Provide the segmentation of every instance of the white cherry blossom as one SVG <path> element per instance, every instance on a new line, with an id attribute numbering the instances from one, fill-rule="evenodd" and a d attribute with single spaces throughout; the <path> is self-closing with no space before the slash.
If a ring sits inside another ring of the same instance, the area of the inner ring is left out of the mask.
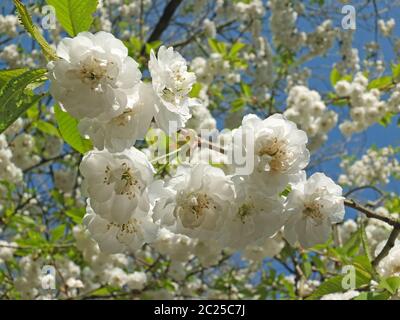
<path id="1" fill-rule="evenodd" d="M 342 188 L 336 184 L 322 173 L 315 173 L 307 180 L 299 183 L 292 186 L 292 190 L 287 197 L 286 210 L 289 217 L 285 224 L 284 233 L 285 237 L 292 246 L 298 243 L 303 247 L 307 248 L 317 244 L 325 243 L 328 239 L 331 232 L 331 225 L 343 221 L 344 213 L 344 197 L 342 197 Z"/>
<path id="2" fill-rule="evenodd" d="M 50 91 L 53 97 L 73 116 L 79 119 L 86 117 L 91 118 L 100 117 L 107 120 L 122 113 L 127 105 L 135 87 L 140 81 L 141 75 L 136 62 L 128 56 L 128 51 L 122 42 L 109 33 L 101 31 L 95 34 L 83 31 L 73 38 L 64 38 L 57 47 L 57 54 L 60 59 L 50 62 L 48 66 L 51 83 Z"/>

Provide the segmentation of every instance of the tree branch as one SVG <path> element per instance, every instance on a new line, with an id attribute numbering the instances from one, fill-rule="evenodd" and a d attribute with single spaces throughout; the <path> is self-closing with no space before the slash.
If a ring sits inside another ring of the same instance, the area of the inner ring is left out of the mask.
<path id="1" fill-rule="evenodd" d="M 163 13 L 152 32 L 147 41 L 147 43 L 150 43 L 154 41 L 159 40 L 162 34 L 167 28 L 173 15 L 182 1 L 183 0 L 171 0 L 166 6 Z M 144 53 L 145 47 L 144 45 L 142 49 L 142 54 Z"/>
<path id="2" fill-rule="evenodd" d="M 352 199 L 345 199 L 344 203 L 345 205 L 346 206 L 354 209 L 365 214 L 368 218 L 374 218 L 383 221 L 396 228 L 400 229 L 400 222 L 396 219 L 380 215 L 369 209 L 357 203 Z"/>
<path id="3" fill-rule="evenodd" d="M 395 227 L 392 231 L 386 243 L 383 248 L 374 260 L 373 259 L 372 264 L 375 268 L 378 265 L 381 260 L 387 256 L 389 252 L 394 246 L 397 238 L 400 234 L 400 229 L 399 227 Z"/>

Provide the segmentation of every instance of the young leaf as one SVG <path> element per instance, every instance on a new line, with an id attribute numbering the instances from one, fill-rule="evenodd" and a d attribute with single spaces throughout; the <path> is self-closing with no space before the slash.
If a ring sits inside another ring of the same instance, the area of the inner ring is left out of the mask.
<path id="1" fill-rule="evenodd" d="M 400 277 L 393 276 L 381 280 L 380 284 L 379 282 L 379 287 L 384 289 L 391 293 L 392 295 L 396 293 L 399 290 L 400 286 Z"/>
<path id="2" fill-rule="evenodd" d="M 36 128 L 42 132 L 56 137 L 60 137 L 60 135 L 56 127 L 54 127 L 51 123 L 41 120 L 39 120 L 34 124 Z"/>
<path id="3" fill-rule="evenodd" d="M 228 54 L 229 58 L 236 58 L 237 54 L 246 46 L 245 44 L 240 42 L 237 42 L 233 44 Z"/>
<path id="4" fill-rule="evenodd" d="M 62 110 L 57 104 L 54 106 L 56 122 L 57 121 L 60 133 L 65 142 L 66 142 L 74 149 L 82 154 L 92 149 L 92 145 L 90 140 L 83 138 L 80 134 L 78 130 L 78 121 L 67 113 Z"/>
<path id="5" fill-rule="evenodd" d="M 393 80 L 391 76 L 384 76 L 373 80 L 369 83 L 368 88 L 369 90 L 374 89 L 382 89 L 390 85 L 391 85 Z"/>
<path id="6" fill-rule="evenodd" d="M 55 242 L 61 238 L 65 234 L 65 230 L 66 226 L 65 224 L 61 224 L 54 228 L 51 232 L 51 238 L 53 242 Z"/>
<path id="7" fill-rule="evenodd" d="M 76 36 L 79 32 L 88 31 L 93 21 L 93 14 L 96 10 L 98 4 L 98 0 L 46 0 L 47 3 L 55 8 L 57 18 L 60 23 L 70 36 Z"/>
<path id="8" fill-rule="evenodd" d="M 43 82 L 46 71 L 45 69 L 38 69 L 36 70 L 31 70 L 23 73 L 10 79 L 4 86 L 0 88 L 0 133 L 2 132 L 10 125 L 24 112 L 43 97 L 43 95 L 34 95 L 25 93 L 27 87 L 36 82 Z"/>
<path id="9" fill-rule="evenodd" d="M 33 23 L 31 17 L 28 12 L 25 6 L 21 2 L 20 0 L 13 0 L 18 12 L 20 20 L 26 30 L 32 37 L 32 38 L 36 40 L 40 46 L 47 60 L 54 60 L 58 58 L 55 51 L 53 49 L 42 35 L 37 28 Z"/>
<path id="10" fill-rule="evenodd" d="M 333 68 L 330 74 L 330 79 L 332 87 L 334 87 L 336 84 L 341 78 L 341 76 L 339 72 L 336 68 Z"/>
<path id="11" fill-rule="evenodd" d="M 399 80 L 400 76 L 400 64 L 394 65 L 396 64 L 392 64 L 391 68 L 392 70 L 392 76 L 394 80 Z"/>

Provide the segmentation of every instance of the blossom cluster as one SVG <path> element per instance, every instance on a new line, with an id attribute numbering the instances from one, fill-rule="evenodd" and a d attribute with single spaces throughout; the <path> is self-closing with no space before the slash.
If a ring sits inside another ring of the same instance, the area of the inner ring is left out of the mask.
<path id="1" fill-rule="evenodd" d="M 311 90 L 304 86 L 294 86 L 289 92 L 287 100 L 288 107 L 284 113 L 287 118 L 300 126 L 300 128 L 306 132 L 311 141 L 309 148 L 312 150 L 318 149 L 327 139 L 327 133 L 334 128 L 337 122 L 338 118 L 337 114 L 333 110 L 328 110 L 317 91 Z"/>
<path id="2" fill-rule="evenodd" d="M 395 148 L 389 146 L 381 149 L 371 148 L 358 160 L 347 158 L 343 159 L 340 165 L 343 171 L 343 174 L 339 176 L 338 180 L 340 184 L 354 187 L 355 186 L 363 186 L 381 184 L 386 184 L 390 182 L 391 177 L 396 176 L 400 176 L 400 164 L 396 156 L 397 153 Z"/>
<path id="3" fill-rule="evenodd" d="M 368 79 L 360 72 L 355 75 L 352 83 L 342 79 L 335 84 L 335 91 L 340 98 L 346 98 L 351 106 L 350 113 L 351 120 L 346 120 L 339 125 L 341 132 L 346 136 L 350 136 L 355 133 L 361 132 L 373 124 L 380 121 L 387 113 L 391 112 L 395 113 L 398 112 L 399 104 L 399 93 L 397 88 L 393 92 L 387 102 L 380 100 L 382 93 L 379 89 L 368 89 Z"/>
<path id="4" fill-rule="evenodd" d="M 56 49 L 60 59 L 48 64 L 52 95 L 66 111 L 78 119 L 81 131 L 92 139 L 95 149 L 86 154 L 80 166 L 80 171 L 84 178 L 83 187 L 88 199 L 84 223 L 102 251 L 112 253 L 138 250 L 145 244 L 157 243 L 167 232 L 173 237 L 194 239 L 196 248 L 202 245 L 239 250 L 266 240 L 284 228 L 284 236 L 293 245 L 299 244 L 306 247 L 325 242 L 329 237 L 331 225 L 343 219 L 344 209 L 341 188 L 323 174 L 317 172 L 307 180 L 304 170 L 309 160 L 306 133 L 279 113 L 264 120 L 253 114 L 245 116 L 240 127 L 232 131 L 225 147 L 235 154 L 245 154 L 246 163 L 240 163 L 234 158 L 223 170 L 204 161 L 180 163 L 167 179 L 155 179 L 155 170 L 145 153 L 132 146 L 136 140 L 143 139 L 153 120 L 169 136 L 184 127 L 191 117 L 191 109 L 202 105 L 188 96 L 196 79 L 195 74 L 188 71 L 186 62 L 182 56 L 171 48 L 160 47 L 157 54 L 151 52 L 148 66 L 152 80 L 151 84 L 142 82 L 138 64 L 128 55 L 123 43 L 104 31 L 94 34 L 84 32 L 73 38 L 64 38 Z M 280 195 L 288 186 L 292 189 L 287 197 Z M 205 114 L 199 118 L 210 117 L 198 108 L 196 113 Z M 240 171 L 240 165 L 251 166 Z"/>

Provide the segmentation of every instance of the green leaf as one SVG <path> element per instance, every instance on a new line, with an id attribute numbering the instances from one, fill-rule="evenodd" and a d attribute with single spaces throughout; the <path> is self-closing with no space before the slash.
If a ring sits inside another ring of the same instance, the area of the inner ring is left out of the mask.
<path id="1" fill-rule="evenodd" d="M 243 108 L 245 105 L 245 100 L 244 102 L 243 98 L 240 97 L 236 99 L 232 102 L 232 109 L 229 111 L 233 112 L 236 112 Z"/>
<path id="2" fill-rule="evenodd" d="M 307 300 L 310 300 L 317 299 L 325 295 L 338 292 L 342 292 L 343 290 L 342 283 L 343 277 L 344 276 L 340 275 L 327 279 L 329 280 L 326 280 L 314 291 L 312 295 L 307 298 Z"/>
<path id="3" fill-rule="evenodd" d="M 57 18 L 60 23 L 70 36 L 74 37 L 79 33 L 84 31 L 88 31 L 93 21 L 93 14 L 96 10 L 98 4 L 98 0 L 46 0 L 47 3 L 55 8 Z"/>
<path id="4" fill-rule="evenodd" d="M 340 80 L 351 82 L 352 78 L 352 76 L 351 74 L 347 75 L 343 75 L 339 73 L 339 71 L 335 68 L 333 68 L 330 75 L 330 79 L 332 87 L 334 87 L 338 81 L 342 81 Z"/>
<path id="5" fill-rule="evenodd" d="M 0 88 L 2 87 L 9 81 L 13 78 L 18 76 L 24 73 L 29 70 L 26 68 L 19 68 L 21 69 L 2 70 L 0 72 Z"/>
<path id="6" fill-rule="evenodd" d="M 354 232 L 349 239 L 341 248 L 337 248 L 337 250 L 347 256 L 354 256 L 359 250 L 361 240 L 360 237 L 360 233 L 358 232 Z"/>
<path id="7" fill-rule="evenodd" d="M 39 109 L 37 104 L 35 104 L 27 110 L 27 114 L 28 118 L 32 120 L 36 120 L 39 116 Z"/>
<path id="8" fill-rule="evenodd" d="M 34 125 L 37 129 L 46 134 L 51 135 L 56 137 L 60 137 L 60 135 L 56 127 L 50 123 L 42 120 L 38 120 L 38 121 L 34 123 Z"/>
<path id="9" fill-rule="evenodd" d="M 391 76 L 384 76 L 373 80 L 368 84 L 368 88 L 369 90 L 374 89 L 382 89 L 386 87 L 391 85 L 393 80 Z"/>
<path id="10" fill-rule="evenodd" d="M 226 44 L 222 42 L 217 41 L 216 39 L 210 38 L 208 39 L 208 43 L 213 52 L 219 53 L 223 56 L 225 56 L 227 53 Z"/>
<path id="11" fill-rule="evenodd" d="M 235 42 L 232 46 L 228 54 L 229 58 L 236 58 L 238 53 L 246 46 L 246 44 L 239 42 Z"/>
<path id="12" fill-rule="evenodd" d="M 386 113 L 384 117 L 380 119 L 378 123 L 384 127 L 387 127 L 391 122 L 394 115 L 393 113 L 389 112 L 387 113 Z"/>
<path id="13" fill-rule="evenodd" d="M 154 41 L 150 43 L 146 43 L 145 48 L 146 46 L 146 53 L 149 55 L 151 51 L 152 50 L 156 51 L 162 44 L 162 41 L 158 40 Z"/>
<path id="14" fill-rule="evenodd" d="M 390 293 L 388 292 L 362 292 L 356 297 L 352 300 L 386 300 L 390 297 Z"/>
<path id="15" fill-rule="evenodd" d="M 278 195 L 281 197 L 287 197 L 292 190 L 291 185 L 289 185 Z"/>
<path id="16" fill-rule="evenodd" d="M 83 217 L 85 213 L 85 209 L 83 208 L 74 208 L 66 211 L 66 215 L 72 219 L 76 224 L 81 224 L 82 222 Z"/>
<path id="17" fill-rule="evenodd" d="M 365 255 L 361 255 L 354 257 L 354 258 L 352 262 L 353 265 L 357 270 L 360 273 L 364 276 L 370 278 L 372 278 L 372 276 L 374 272 L 371 262 L 367 256 Z"/>
<path id="18" fill-rule="evenodd" d="M 240 83 L 242 93 L 243 93 L 246 98 L 248 98 L 252 97 L 252 93 L 251 89 L 249 85 L 243 82 Z"/>
<path id="19" fill-rule="evenodd" d="M 334 68 L 331 70 L 330 77 L 330 81 L 333 88 L 336 84 L 341 78 L 341 76 L 339 72 L 336 68 Z"/>
<path id="20" fill-rule="evenodd" d="M 54 107 L 55 112 L 55 116 L 58 126 L 60 133 L 65 142 L 66 142 L 74 149 L 82 154 L 83 154 L 92 149 L 92 144 L 90 140 L 83 138 L 80 134 L 78 130 L 78 121 L 67 113 L 62 110 L 57 104 Z"/>
<path id="21" fill-rule="evenodd" d="M 342 281 L 345 275 L 339 275 L 328 279 L 323 282 L 306 300 L 314 300 L 328 294 L 347 291 L 342 287 Z M 367 284 L 369 284 L 371 278 L 367 276 L 360 272 L 356 269 L 355 273 L 356 277 L 355 285 L 355 289 Z"/>
<path id="22" fill-rule="evenodd" d="M 198 98 L 201 90 L 202 86 L 200 83 L 196 82 L 193 86 L 191 92 L 190 90 L 189 96 L 192 98 Z"/>
<path id="23" fill-rule="evenodd" d="M 40 46 L 47 60 L 53 60 L 58 59 L 56 53 L 33 23 L 31 17 L 28 12 L 25 6 L 21 2 L 20 0 L 13 0 L 19 15 L 20 21 L 23 25 L 26 30 L 32 37 L 32 38 L 36 40 Z"/>
<path id="24" fill-rule="evenodd" d="M 400 286 L 400 277 L 393 276 L 385 279 L 382 279 L 380 283 L 379 282 L 379 287 L 386 290 L 392 294 L 392 295 L 396 293 L 399 290 Z"/>
<path id="25" fill-rule="evenodd" d="M 61 238 L 62 238 L 65 233 L 65 231 L 66 225 L 64 224 L 60 225 L 59 225 L 52 230 L 51 233 L 51 238 L 53 242 L 55 242 Z"/>
<path id="26" fill-rule="evenodd" d="M 392 72 L 392 76 L 395 81 L 398 80 L 399 80 L 400 76 L 400 64 L 394 65 L 396 64 L 392 64 L 391 68 Z"/>
<path id="27" fill-rule="evenodd" d="M 44 76 L 47 71 L 44 69 L 39 69 L 35 70 L 27 71 L 10 79 L 0 90 L 0 133 L 2 132 L 18 118 L 23 113 L 35 103 L 39 101 L 44 95 L 32 95 L 32 91 L 28 92 L 27 87 L 35 82 L 40 83 L 44 80 Z"/>
<path id="28" fill-rule="evenodd" d="M 361 237 L 362 243 L 363 248 L 369 263 L 371 265 L 373 259 L 371 254 L 371 250 L 369 245 L 368 240 L 365 229 L 364 223 L 361 223 L 360 230 Z M 371 269 L 372 271 L 372 266 Z"/>

